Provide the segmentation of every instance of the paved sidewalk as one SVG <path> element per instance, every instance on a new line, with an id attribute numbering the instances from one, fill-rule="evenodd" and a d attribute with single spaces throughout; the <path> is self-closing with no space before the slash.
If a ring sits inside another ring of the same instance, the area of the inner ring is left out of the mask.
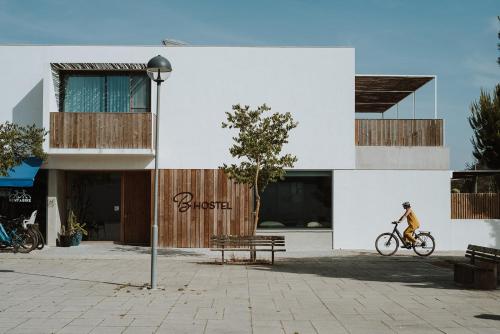
<path id="1" fill-rule="evenodd" d="M 370 252 L 326 252 L 279 255 L 275 266 L 216 265 L 212 263 L 217 255 L 205 250 L 161 250 L 159 261 L 159 282 L 163 289 L 155 291 L 143 289 L 143 285 L 149 281 L 149 257 L 147 248 L 121 246 L 108 243 L 86 243 L 76 248 L 53 248 L 25 255 L 20 254 L 0 253 L 0 333 L 264 333 L 500 333 L 500 290 L 489 292 L 457 289 L 453 284 L 453 273 L 446 261 L 459 253 L 449 253 L 423 260 L 404 251 L 400 256 L 385 258 Z"/>

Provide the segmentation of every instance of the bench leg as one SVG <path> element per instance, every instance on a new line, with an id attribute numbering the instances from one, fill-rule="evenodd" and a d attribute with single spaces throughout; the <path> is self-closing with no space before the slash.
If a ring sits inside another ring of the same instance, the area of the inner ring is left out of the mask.
<path id="1" fill-rule="evenodd" d="M 276 252 L 272 251 L 271 254 L 272 252 L 272 263 L 274 266 L 274 253 Z"/>
<path id="2" fill-rule="evenodd" d="M 474 281 L 474 271 L 470 268 L 456 264 L 455 263 L 454 270 L 454 280 L 455 282 L 460 284 L 469 285 L 473 283 Z"/>
<path id="3" fill-rule="evenodd" d="M 495 273 L 496 270 L 491 269 L 489 270 L 478 270 L 474 271 L 474 289 L 488 290 L 492 290 L 496 289 L 497 285 L 497 281 Z"/>
<path id="4" fill-rule="evenodd" d="M 225 261 L 224 258 L 224 251 L 221 251 L 222 255 L 222 263 L 223 265 Z"/>

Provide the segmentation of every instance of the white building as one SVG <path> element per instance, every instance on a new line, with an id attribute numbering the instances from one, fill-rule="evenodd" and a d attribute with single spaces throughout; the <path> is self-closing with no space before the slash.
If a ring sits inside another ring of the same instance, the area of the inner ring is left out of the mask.
<path id="1" fill-rule="evenodd" d="M 266 189 L 258 233 L 286 234 L 288 249 L 372 249 L 377 235 L 393 228 L 389 223 L 402 213 L 401 202 L 410 200 L 425 229 L 433 232 L 439 249 L 463 249 L 467 242 L 450 219 L 450 187 L 449 150 L 444 145 L 443 120 L 361 119 L 365 112 L 383 113 L 436 77 L 432 76 L 408 76 L 356 75 L 354 48 L 212 47 L 181 46 L 173 47 L 128 46 L 0 46 L 0 120 L 40 126 L 50 131 L 45 144 L 48 157 L 37 177 L 34 188 L 26 188 L 39 199 L 33 207 L 41 211 L 40 223 L 46 230 L 48 245 L 55 245 L 58 231 L 70 207 L 90 226 L 92 239 L 137 244 L 148 243 L 151 218 L 151 171 L 154 162 L 153 137 L 156 90 L 145 74 L 145 62 L 160 53 L 173 64 L 172 76 L 162 85 L 159 143 L 160 193 L 160 247 L 207 247 L 209 235 L 219 233 L 242 234 L 251 232 L 252 198 L 248 188 L 231 183 L 217 167 L 230 160 L 231 133 L 220 125 L 233 104 L 256 106 L 265 103 L 275 111 L 291 113 L 300 124 L 292 133 L 286 150 L 299 158 L 297 164 L 284 181 Z M 191 192 L 192 207 L 179 212 L 179 193 Z M 211 206 L 202 202 L 221 202 Z"/>

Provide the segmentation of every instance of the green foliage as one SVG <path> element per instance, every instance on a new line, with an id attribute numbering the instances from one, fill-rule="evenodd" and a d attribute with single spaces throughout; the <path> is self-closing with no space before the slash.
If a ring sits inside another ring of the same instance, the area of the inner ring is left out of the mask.
<path id="1" fill-rule="evenodd" d="M 471 114 L 468 119 L 474 133 L 472 140 L 473 148 L 473 155 L 476 160 L 475 166 L 480 168 L 492 169 L 496 170 L 500 169 L 500 84 L 497 84 L 491 95 L 487 92 L 482 90 L 478 101 L 474 101 L 471 105 Z M 496 175 L 495 180 L 497 191 L 500 190 L 500 175 Z"/>
<path id="2" fill-rule="evenodd" d="M 18 165 L 24 160 L 31 157 L 36 157 L 45 160 L 46 156 L 45 152 L 43 150 L 43 144 L 44 138 L 47 133 L 43 128 L 38 128 L 34 125 L 28 126 L 22 126 L 14 123 L 6 122 L 0 125 L 0 175 L 4 176 L 8 175 L 9 170 Z"/>
<path id="3" fill-rule="evenodd" d="M 290 113 L 281 114 L 276 112 L 269 116 L 263 115 L 272 109 L 265 105 L 260 106 L 255 110 L 251 110 L 249 106 L 242 107 L 238 104 L 232 107 L 233 113 L 226 112 L 227 122 L 222 123 L 223 128 L 235 129 L 239 131 L 238 136 L 233 137 L 234 143 L 229 150 L 232 156 L 238 159 L 243 159 L 239 165 L 233 164 L 229 166 L 225 164 L 221 167 L 235 182 L 248 184 L 263 191 L 269 182 L 274 182 L 283 177 L 285 173 L 284 168 L 291 168 L 298 159 L 290 154 L 280 155 L 284 144 L 288 143 L 289 131 L 296 127 L 298 123 L 294 122 Z M 258 183 L 254 184 L 257 176 Z"/>
<path id="4" fill-rule="evenodd" d="M 500 84 L 497 84 L 491 96 L 488 92 L 482 90 L 478 101 L 474 101 L 471 105 L 471 114 L 468 119 L 474 133 L 472 141 L 473 147 L 473 155 L 476 159 L 479 165 L 489 169 L 500 169 Z"/>
<path id="5" fill-rule="evenodd" d="M 272 109 L 264 104 L 253 110 L 248 106 L 242 106 L 238 104 L 232 106 L 232 112 L 226 112 L 227 122 L 222 122 L 222 128 L 239 130 L 237 136 L 233 137 L 234 144 L 229 149 L 232 156 L 240 160 L 239 164 L 223 165 L 221 168 L 229 177 L 237 182 L 250 185 L 254 190 L 256 198 L 256 207 L 254 219 L 254 227 L 257 226 L 260 204 L 260 194 L 270 182 L 275 182 L 284 177 L 286 168 L 292 168 L 298 158 L 292 154 L 281 154 L 284 145 L 288 143 L 289 132 L 299 124 L 293 120 L 290 113 L 274 113 L 268 116 L 264 114 Z"/>
<path id="6" fill-rule="evenodd" d="M 67 224 L 66 226 L 62 226 L 61 231 L 61 235 L 71 236 L 79 232 L 86 236 L 88 233 L 86 229 L 85 228 L 86 224 L 84 223 L 82 224 L 78 223 L 78 220 L 73 210 L 70 210 L 68 216 L 67 220 Z"/>

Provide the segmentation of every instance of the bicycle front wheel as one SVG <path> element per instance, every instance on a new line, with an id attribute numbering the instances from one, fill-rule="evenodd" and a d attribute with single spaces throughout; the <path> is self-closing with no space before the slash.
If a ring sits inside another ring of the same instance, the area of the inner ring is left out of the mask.
<path id="1" fill-rule="evenodd" d="M 432 235 L 428 233 L 418 233 L 415 237 L 417 241 L 417 244 L 413 246 L 413 249 L 416 254 L 420 256 L 428 256 L 432 254 L 434 252 L 435 248 L 435 241 Z"/>
<path id="2" fill-rule="evenodd" d="M 378 253 L 384 256 L 390 256 L 394 254 L 398 250 L 399 244 L 399 240 L 391 233 L 384 233 L 380 235 L 379 235 L 376 240 L 375 242 L 375 246 Z"/>

